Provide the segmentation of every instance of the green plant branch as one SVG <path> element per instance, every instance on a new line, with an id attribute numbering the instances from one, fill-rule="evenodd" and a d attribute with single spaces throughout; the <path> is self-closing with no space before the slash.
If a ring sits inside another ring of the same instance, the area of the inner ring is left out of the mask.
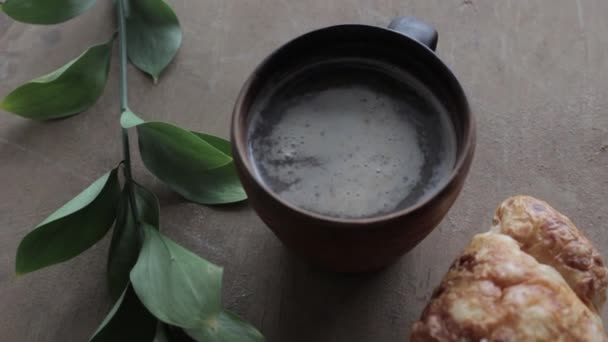
<path id="1" fill-rule="evenodd" d="M 22 274 L 68 260 L 83 252 L 105 236 L 114 223 L 113 235 L 108 258 L 108 286 L 113 297 L 119 298 L 90 341 L 94 342 L 121 339 L 140 341 L 161 340 L 162 334 L 155 327 L 156 319 L 172 326 L 185 328 L 184 332 L 199 341 L 218 341 L 261 342 L 264 338 L 254 327 L 221 308 L 222 269 L 182 247 L 160 233 L 158 200 L 155 195 L 133 181 L 129 129 L 136 126 L 142 160 L 148 170 L 185 198 L 201 204 L 220 204 L 241 201 L 247 197 L 238 179 L 230 153 L 230 142 L 212 135 L 186 130 L 164 122 L 145 122 L 130 111 L 128 100 L 128 62 L 156 80 L 175 56 L 182 39 L 182 31 L 175 13 L 163 0 L 114 0 L 118 29 L 110 42 L 89 47 L 83 54 L 51 73 L 30 81 L 14 90 L 0 102 L 2 108 L 27 118 L 45 120 L 75 115 L 91 107 L 101 95 L 108 79 L 113 45 L 118 43 L 120 118 L 123 157 L 119 165 L 122 169 L 114 168 L 96 181 L 40 224 L 20 242 L 16 260 L 16 272 Z M 0 9 L 19 21 L 41 24 L 53 24 L 68 20 L 86 11 L 96 0 L 0 0 Z M 124 173 L 124 193 L 120 190 L 119 171 Z M 130 205 L 131 212 L 126 213 L 117 206 Z"/>
<path id="2" fill-rule="evenodd" d="M 125 0 L 116 0 L 117 19 L 119 30 L 118 34 L 119 38 L 119 83 L 120 105 L 120 115 L 128 110 L 128 94 L 127 61 L 127 41 Z M 126 181 L 125 186 L 126 186 L 133 217 L 137 225 L 139 225 L 139 218 L 137 214 L 137 205 L 134 194 L 132 172 L 128 129 L 122 127 L 122 134 L 123 155 L 124 163 L 124 174 Z"/>

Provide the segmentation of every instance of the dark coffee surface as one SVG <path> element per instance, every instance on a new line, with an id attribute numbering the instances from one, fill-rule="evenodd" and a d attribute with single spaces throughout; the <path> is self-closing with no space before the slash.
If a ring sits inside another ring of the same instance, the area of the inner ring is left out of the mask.
<path id="1" fill-rule="evenodd" d="M 410 206 L 442 184 L 454 165 L 456 146 L 453 128 L 443 107 L 425 87 L 406 73 L 390 66 L 359 60 L 336 60 L 310 66 L 296 72 L 263 90 L 252 108 L 249 136 L 249 152 L 259 178 L 283 199 L 307 210 L 330 216 L 351 218 L 372 217 Z"/>

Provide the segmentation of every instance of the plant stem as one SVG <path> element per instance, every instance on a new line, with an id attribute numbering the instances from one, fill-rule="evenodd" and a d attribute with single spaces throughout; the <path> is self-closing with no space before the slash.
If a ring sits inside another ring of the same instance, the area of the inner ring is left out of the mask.
<path id="1" fill-rule="evenodd" d="M 125 12 L 125 0 L 116 0 L 118 27 L 119 25 L 119 82 L 120 104 L 120 112 L 121 114 L 128 109 L 128 95 L 127 62 L 127 39 Z M 135 222 L 139 224 L 139 218 L 137 214 L 137 208 L 134 194 L 132 172 L 131 166 L 130 149 L 128 130 L 122 127 L 122 137 L 124 168 L 124 174 L 126 181 L 125 186 L 127 189 L 130 205 Z"/>

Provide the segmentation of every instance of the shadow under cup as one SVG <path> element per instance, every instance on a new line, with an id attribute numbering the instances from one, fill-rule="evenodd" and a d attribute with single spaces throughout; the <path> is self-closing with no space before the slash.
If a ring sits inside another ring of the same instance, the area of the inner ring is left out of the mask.
<path id="1" fill-rule="evenodd" d="M 260 65 L 246 83 L 238 99 L 233 116 L 232 141 L 237 170 L 253 208 L 286 246 L 320 265 L 338 271 L 349 272 L 368 271 L 388 265 L 421 241 L 443 218 L 459 193 L 472 159 L 474 147 L 474 125 L 464 93 L 454 76 L 429 48 L 418 41 L 395 31 L 364 25 L 341 25 L 314 31 L 298 38 L 278 49 Z"/>

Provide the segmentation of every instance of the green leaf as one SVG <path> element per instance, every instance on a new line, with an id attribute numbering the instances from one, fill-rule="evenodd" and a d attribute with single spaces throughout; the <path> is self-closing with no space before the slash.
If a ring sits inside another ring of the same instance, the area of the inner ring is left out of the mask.
<path id="1" fill-rule="evenodd" d="M 201 258 L 164 236 L 156 229 L 147 224 L 143 224 L 145 235 L 144 243 L 137 262 L 130 274 L 131 282 L 139 298 L 148 310 L 161 321 L 184 328 L 197 328 L 201 322 L 216 315 L 221 309 L 221 294 L 222 268 L 215 265 Z"/>
<path id="2" fill-rule="evenodd" d="M 149 74 L 156 83 L 161 73 L 174 57 L 181 43 L 182 37 L 182 33 L 178 19 L 171 7 L 161 0 L 129 0 L 129 14 L 126 25 L 127 31 L 128 55 L 132 63 L 136 65 L 139 69 Z"/>
<path id="3" fill-rule="evenodd" d="M 9 16 L 18 21 L 33 24 L 55 24 L 63 22 L 73 18 L 81 14 L 90 8 L 95 2 L 95 0 L 6 0 L 2 5 L 2 10 Z"/>
<path id="4" fill-rule="evenodd" d="M 157 320 L 149 313 L 139 300 L 129 284 L 124 290 L 104 320 L 89 341 L 92 342 L 114 342 L 151 341 L 155 337 Z"/>
<path id="5" fill-rule="evenodd" d="M 140 220 L 149 224 L 157 228 L 160 224 L 160 208 L 158 199 L 155 194 L 150 191 L 137 183 L 133 183 L 138 215 Z"/>
<path id="6" fill-rule="evenodd" d="M 136 221 L 133 217 L 133 212 L 130 204 L 127 185 L 125 186 L 119 206 L 108 257 L 107 272 L 109 289 L 111 297 L 115 299 L 120 295 L 129 281 L 129 274 L 136 262 L 141 248 L 143 234 L 136 225 Z M 158 200 L 155 195 L 138 184 L 132 183 L 137 210 L 138 220 L 149 223 L 157 228 L 159 224 L 159 207 Z"/>
<path id="7" fill-rule="evenodd" d="M 105 235 L 115 218 L 117 204 L 119 200 L 120 190 L 116 168 L 97 180 L 86 189 L 47 218 L 23 239 L 18 247 L 16 259 L 16 274 L 23 274 L 73 258 L 93 245 Z"/>
<path id="8" fill-rule="evenodd" d="M 109 70 L 111 57 L 112 41 L 92 47 L 77 58 L 51 73 L 33 80 L 17 88 L 7 95 L 0 103 L 0 108 L 24 117 L 37 120 L 45 120 L 66 117 L 79 113 L 91 107 L 103 93 Z"/>
<path id="9" fill-rule="evenodd" d="M 198 341 L 205 342 L 260 342 L 265 341 L 264 337 L 255 327 L 239 318 L 238 316 L 228 311 L 222 311 L 216 316 L 204 321 L 201 327 L 194 329 L 187 329 L 186 333 Z"/>
<path id="10" fill-rule="evenodd" d="M 222 138 L 207 134 L 191 131 L 200 138 L 227 155 L 230 156 L 232 155 L 232 151 L 231 146 L 229 141 Z"/>
<path id="11" fill-rule="evenodd" d="M 204 204 L 222 204 L 238 202 L 248 198 L 242 186 L 235 168 L 234 161 L 221 167 L 210 170 L 201 176 L 201 181 L 205 188 L 200 189 L 199 200 L 194 201 Z M 193 132 L 196 135 L 221 151 L 231 156 L 231 149 L 230 142 L 224 139 L 203 133 Z"/>
<path id="12" fill-rule="evenodd" d="M 236 202 L 246 199 L 246 195 L 239 181 L 230 152 L 229 142 L 223 139 L 200 133 L 190 132 L 166 123 L 156 122 L 150 122 L 137 125 L 140 153 L 145 165 L 154 175 L 184 197 L 192 201 L 203 204 L 220 204 Z"/>

